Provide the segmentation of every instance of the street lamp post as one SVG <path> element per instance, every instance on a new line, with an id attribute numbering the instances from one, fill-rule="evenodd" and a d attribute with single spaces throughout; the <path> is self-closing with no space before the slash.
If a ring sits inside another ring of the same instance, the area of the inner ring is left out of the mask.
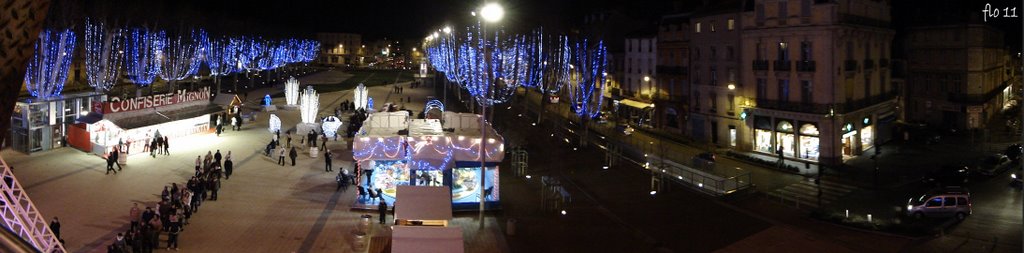
<path id="1" fill-rule="evenodd" d="M 485 90 L 480 102 L 481 109 L 480 122 L 481 135 L 480 144 L 480 153 L 481 177 L 479 191 L 480 191 L 479 214 L 479 224 L 480 228 L 484 228 L 484 213 L 486 197 L 484 194 L 486 175 L 486 154 L 485 147 L 488 141 L 486 129 L 485 125 L 486 121 L 487 103 L 494 100 L 489 100 L 491 93 L 491 84 L 494 80 L 490 73 L 488 66 L 483 72 L 487 81 Z M 490 64 L 490 58 L 487 41 L 486 23 L 492 23 L 500 21 L 503 17 L 504 13 L 503 7 L 499 4 L 495 2 L 491 2 L 484 5 L 480 10 L 481 18 L 485 21 L 481 26 L 485 61 L 484 64 Z"/>

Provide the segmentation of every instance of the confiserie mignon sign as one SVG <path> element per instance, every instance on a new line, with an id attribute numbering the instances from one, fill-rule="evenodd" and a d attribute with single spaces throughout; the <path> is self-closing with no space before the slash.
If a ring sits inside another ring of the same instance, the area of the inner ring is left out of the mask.
<path id="1" fill-rule="evenodd" d="M 117 97 L 112 97 L 108 102 L 103 102 L 102 109 L 104 114 L 133 111 L 138 110 L 165 106 L 201 100 L 210 100 L 210 87 L 206 87 L 196 91 L 179 90 L 176 92 L 124 99 Z"/>

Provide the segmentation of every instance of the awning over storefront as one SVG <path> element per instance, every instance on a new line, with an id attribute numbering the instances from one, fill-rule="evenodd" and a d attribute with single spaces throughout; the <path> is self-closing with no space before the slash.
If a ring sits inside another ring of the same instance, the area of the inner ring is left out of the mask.
<path id="1" fill-rule="evenodd" d="M 629 99 L 624 99 L 619 102 L 621 105 L 625 105 L 631 107 L 637 108 L 638 109 L 653 108 L 655 104 L 651 103 L 642 102 L 638 101 Z"/>
<path id="2" fill-rule="evenodd" d="M 211 104 L 206 105 L 187 107 L 175 110 L 167 111 L 154 111 L 154 113 L 148 114 L 141 116 L 123 118 L 109 119 L 118 126 L 124 129 L 131 129 L 160 124 L 162 123 L 191 118 L 204 115 L 217 113 L 222 111 L 221 107 Z"/>
<path id="3" fill-rule="evenodd" d="M 87 115 L 76 118 L 76 122 L 81 123 L 92 124 L 97 122 L 103 119 L 103 114 L 98 113 L 94 112 L 89 112 Z"/>

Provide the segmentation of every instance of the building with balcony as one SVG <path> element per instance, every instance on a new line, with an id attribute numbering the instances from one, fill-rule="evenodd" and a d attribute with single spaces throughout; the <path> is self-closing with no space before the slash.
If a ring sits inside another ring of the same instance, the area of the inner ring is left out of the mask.
<path id="1" fill-rule="evenodd" d="M 737 98 L 747 96 L 744 83 L 740 81 L 741 52 L 740 48 L 741 24 L 740 16 L 742 2 L 738 0 L 726 0 L 704 6 L 696 11 L 690 19 L 691 44 L 690 69 L 691 90 L 688 115 L 689 135 L 697 140 L 723 147 L 736 147 L 740 128 L 743 124 L 740 114 Z"/>
<path id="2" fill-rule="evenodd" d="M 318 56 L 318 62 L 322 64 L 345 66 L 360 66 L 363 62 L 363 47 L 361 35 L 348 33 L 317 33 L 317 39 L 320 43 L 321 47 L 321 51 Z"/>
<path id="3" fill-rule="evenodd" d="M 737 148 L 832 166 L 842 164 L 845 159 L 861 155 L 888 138 L 897 115 L 896 96 L 891 80 L 888 60 L 894 34 L 890 27 L 891 9 L 888 1 L 766 0 L 754 0 L 745 5 L 740 20 L 741 34 L 739 80 L 736 102 L 739 118 L 744 121 L 737 129 Z"/>
<path id="4" fill-rule="evenodd" d="M 980 23 L 909 27 L 904 44 L 907 48 L 907 91 L 908 95 L 907 116 L 910 121 L 923 123 L 944 129 L 971 129 L 984 127 L 988 121 L 1002 109 L 1005 103 L 1011 96 L 1012 76 L 1007 73 L 1006 68 L 1008 53 L 1004 48 L 1004 32 Z"/>
<path id="5" fill-rule="evenodd" d="M 654 110 L 653 98 L 662 92 L 658 88 L 656 76 L 657 46 L 657 31 L 645 29 L 627 35 L 625 39 L 625 56 L 623 60 L 625 65 L 624 80 L 620 85 L 622 100 L 617 102 L 618 115 L 629 119 L 631 123 L 643 126 L 651 126 Z"/>
<path id="6" fill-rule="evenodd" d="M 653 98 L 655 109 L 654 126 L 668 133 L 685 134 L 686 122 L 688 106 L 686 98 L 689 92 L 689 44 L 690 36 L 689 13 L 683 13 L 663 16 L 659 24 L 656 47 L 658 56 L 655 71 L 658 75 L 656 76 L 657 92 Z"/>

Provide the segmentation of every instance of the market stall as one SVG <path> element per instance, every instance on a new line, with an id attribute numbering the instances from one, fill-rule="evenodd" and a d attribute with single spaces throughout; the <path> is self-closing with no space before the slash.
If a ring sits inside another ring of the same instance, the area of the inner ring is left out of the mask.
<path id="1" fill-rule="evenodd" d="M 503 139 L 488 125 L 483 126 L 488 138 L 482 138 L 478 114 L 444 112 L 442 119 L 410 119 L 408 112 L 382 112 L 370 114 L 353 140 L 353 156 L 359 167 L 359 184 L 369 196 L 360 195 L 353 207 L 373 209 L 378 198 L 391 204 L 396 200 L 397 187 L 405 185 L 428 186 L 447 186 L 450 190 L 452 206 L 457 209 L 476 209 L 483 198 L 486 208 L 496 208 L 499 204 L 499 188 L 498 165 L 504 157 Z M 484 148 L 485 169 L 481 169 L 480 152 L 481 144 Z"/>

